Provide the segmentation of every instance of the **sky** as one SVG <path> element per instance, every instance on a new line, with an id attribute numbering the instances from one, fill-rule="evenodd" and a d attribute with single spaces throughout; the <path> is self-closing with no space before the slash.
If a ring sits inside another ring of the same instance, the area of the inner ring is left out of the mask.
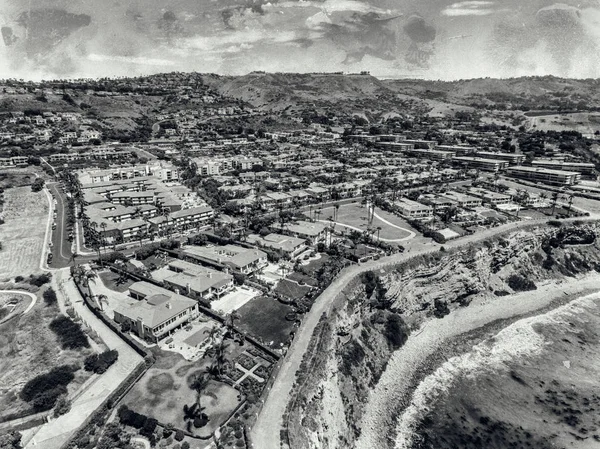
<path id="1" fill-rule="evenodd" d="M 0 0 L 0 78 L 38 79 L 144 75 L 173 71 L 191 71 L 238 75 L 259 70 L 289 72 L 369 71 L 378 77 L 439 79 L 448 80 L 471 78 L 546 75 L 581 78 L 600 78 L 600 0 L 564 0 L 560 3 L 544 0 L 303 0 L 68 0 Z"/>

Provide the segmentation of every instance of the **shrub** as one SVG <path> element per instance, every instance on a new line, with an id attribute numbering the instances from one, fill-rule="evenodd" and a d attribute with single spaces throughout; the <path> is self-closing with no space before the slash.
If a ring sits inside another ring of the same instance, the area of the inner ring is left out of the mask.
<path id="1" fill-rule="evenodd" d="M 528 279 L 521 275 L 514 274 L 509 276 L 507 280 L 507 284 L 512 290 L 516 292 L 529 291 L 536 290 L 537 288 L 534 282 Z"/>
<path id="2" fill-rule="evenodd" d="M 25 384 L 20 393 L 20 398 L 27 402 L 31 402 L 34 408 L 38 411 L 50 410 L 56 403 L 59 397 L 67 393 L 67 386 L 74 378 L 74 372 L 78 369 L 68 365 L 62 365 L 45 374 L 40 375 L 32 379 Z"/>
<path id="3" fill-rule="evenodd" d="M 186 441 L 187 442 L 183 442 L 181 446 L 181 449 L 190 449 L 190 444 Z"/>
<path id="4" fill-rule="evenodd" d="M 72 349 L 87 348 L 90 346 L 87 337 L 78 323 L 73 322 L 69 317 L 61 316 L 53 320 L 50 324 L 50 328 L 58 337 L 61 343 L 62 349 Z"/>
<path id="5" fill-rule="evenodd" d="M 38 192 L 42 190 L 44 186 L 45 182 L 42 178 L 36 178 L 34 182 L 33 182 L 31 186 L 31 190 L 34 192 Z"/>
<path id="6" fill-rule="evenodd" d="M 51 274 L 49 274 L 43 273 L 45 274 L 35 275 L 31 275 L 28 282 L 32 285 L 39 287 L 51 281 Z"/>
<path id="7" fill-rule="evenodd" d="M 176 440 L 180 442 L 184 439 L 185 436 L 182 430 L 180 429 L 178 429 L 175 433 L 175 440 Z"/>
<path id="8" fill-rule="evenodd" d="M 158 421 L 154 418 L 148 418 L 144 417 L 146 418 L 144 423 L 140 432 L 140 434 L 149 438 L 152 436 L 158 424 Z"/>
<path id="9" fill-rule="evenodd" d="M 450 313 L 449 307 L 448 306 L 446 302 L 438 299 L 435 299 L 434 304 L 434 316 L 437 318 L 442 318 Z"/>
<path id="10" fill-rule="evenodd" d="M 118 411 L 118 415 L 119 419 L 122 424 L 131 426 L 138 429 L 141 429 L 146 427 L 149 420 L 146 416 L 138 413 L 130 409 L 126 405 L 122 405 Z M 153 423 L 157 421 L 153 419 L 152 423 L 148 424 L 148 428 L 152 427 Z M 154 424 L 154 428 L 157 426 Z"/>
<path id="11" fill-rule="evenodd" d="M 63 395 L 58 398 L 54 407 L 54 416 L 57 417 L 65 414 L 69 412 L 71 408 L 71 402 L 66 395 Z"/>
<path id="12" fill-rule="evenodd" d="M 53 305 L 57 303 L 57 298 L 56 293 L 52 287 L 49 287 L 43 294 L 43 298 L 47 306 L 49 306 Z"/>
<path id="13" fill-rule="evenodd" d="M 347 376 L 351 374 L 353 366 L 359 365 L 363 360 L 365 356 L 364 350 L 360 344 L 355 340 L 351 340 L 343 349 L 341 355 L 341 362 L 340 371 Z"/>
<path id="14" fill-rule="evenodd" d="M 93 354 L 89 356 L 85 359 L 84 366 L 85 371 L 91 371 L 97 374 L 103 374 L 111 365 L 115 363 L 118 358 L 118 351 L 114 350 L 109 350 L 99 354 Z"/>
<path id="15" fill-rule="evenodd" d="M 384 331 L 384 335 L 393 350 L 397 349 L 401 347 L 406 341 L 408 337 L 408 330 L 406 325 L 401 316 L 394 313 L 388 316 L 385 326 Z"/>

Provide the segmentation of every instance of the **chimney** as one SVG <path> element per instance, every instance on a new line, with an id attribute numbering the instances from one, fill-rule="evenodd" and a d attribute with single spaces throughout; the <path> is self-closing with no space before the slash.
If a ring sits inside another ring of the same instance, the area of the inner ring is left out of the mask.
<path id="1" fill-rule="evenodd" d="M 208 273 L 208 277 L 209 279 L 212 278 L 212 273 L 210 270 Z"/>
<path id="2" fill-rule="evenodd" d="M 192 293 L 191 292 L 190 284 L 188 283 L 186 283 L 186 289 L 188 294 Z"/>
<path id="3" fill-rule="evenodd" d="M 172 307 L 171 303 L 169 302 L 166 303 L 166 308 L 169 309 L 173 308 Z"/>

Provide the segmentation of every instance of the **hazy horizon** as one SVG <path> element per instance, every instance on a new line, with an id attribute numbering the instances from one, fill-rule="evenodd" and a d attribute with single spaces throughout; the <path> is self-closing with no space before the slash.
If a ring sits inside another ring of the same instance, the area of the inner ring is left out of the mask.
<path id="1" fill-rule="evenodd" d="M 406 78 L 444 80 L 552 75 L 569 78 L 600 78 L 600 0 L 566 0 L 560 3 L 544 0 L 482 0 L 460 1 L 436 0 L 315 0 L 299 1 L 225 0 L 218 2 L 207 0 L 116 0 L 101 8 L 91 0 L 29 0 L 0 0 L 0 26 L 3 32 L 0 47 L 0 78 L 21 78 L 29 80 L 138 76 L 175 71 L 241 75 L 254 71 L 305 73 L 310 72 L 368 72 L 379 78 Z"/>

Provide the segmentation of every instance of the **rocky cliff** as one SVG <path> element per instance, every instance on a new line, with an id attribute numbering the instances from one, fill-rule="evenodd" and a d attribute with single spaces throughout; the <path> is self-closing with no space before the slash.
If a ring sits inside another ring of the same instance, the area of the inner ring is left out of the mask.
<path id="1" fill-rule="evenodd" d="M 366 274 L 350 283 L 339 298 L 333 313 L 323 319 L 313 338 L 313 344 L 303 363 L 284 421 L 288 427 L 282 432 L 282 442 L 293 449 L 316 448 L 351 448 L 361 432 L 361 420 L 369 392 L 378 381 L 392 353 L 403 345 L 409 333 L 426 320 L 442 317 L 460 307 L 467 307 L 473 301 L 502 301 L 502 297 L 521 291 L 535 289 L 537 283 L 600 270 L 600 227 L 596 224 L 574 224 L 557 227 L 547 226 L 512 232 L 478 244 L 416 257 L 408 261 L 380 272 Z"/>

